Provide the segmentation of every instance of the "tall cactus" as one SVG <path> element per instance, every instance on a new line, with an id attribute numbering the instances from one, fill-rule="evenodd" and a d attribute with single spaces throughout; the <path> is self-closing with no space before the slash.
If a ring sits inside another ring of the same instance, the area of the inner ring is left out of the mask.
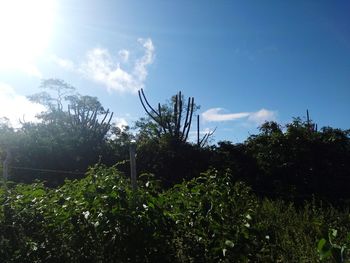
<path id="1" fill-rule="evenodd" d="M 195 107 L 194 97 L 189 97 L 186 105 L 184 105 L 182 93 L 180 92 L 174 96 L 173 101 L 173 106 L 170 112 L 159 104 L 157 110 L 151 106 L 146 97 L 142 88 L 138 93 L 140 101 L 145 111 L 149 117 L 159 125 L 162 131 L 162 134 L 167 134 L 179 141 L 184 142 L 188 140 L 189 133 L 191 129 L 192 119 Z M 198 146 L 202 146 L 206 141 L 212 134 L 206 134 L 202 140 L 198 140 Z M 197 131 L 198 135 L 199 137 L 199 131 Z"/>
<path id="2" fill-rule="evenodd" d="M 309 112 L 308 108 L 306 111 L 307 115 L 307 119 L 306 121 L 308 130 L 311 132 L 317 132 L 318 126 L 317 128 L 317 124 L 313 123 L 311 119 L 310 120 Z"/>
<path id="3" fill-rule="evenodd" d="M 111 127 L 111 121 L 113 117 L 113 113 L 108 110 L 104 110 L 96 98 L 88 96 L 70 96 L 70 104 L 68 104 L 68 119 L 72 127 L 79 130 L 80 132 L 85 133 L 88 131 L 93 131 L 92 136 L 98 136 L 101 138 L 103 138 Z M 85 136 L 88 134 L 84 134 Z"/>

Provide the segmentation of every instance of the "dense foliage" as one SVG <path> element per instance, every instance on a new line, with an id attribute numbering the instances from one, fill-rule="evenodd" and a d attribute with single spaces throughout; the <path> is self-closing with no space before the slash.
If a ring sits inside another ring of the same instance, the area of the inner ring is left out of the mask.
<path id="1" fill-rule="evenodd" d="M 349 259 L 350 233 L 349 203 L 350 199 L 350 131 L 326 127 L 318 131 L 313 121 L 297 118 L 284 127 L 275 122 L 267 122 L 262 125 L 258 134 L 251 136 L 241 144 L 223 141 L 211 146 L 188 142 L 181 132 L 185 114 L 180 94 L 167 104 L 159 105 L 157 115 L 137 120 L 133 132 L 129 127 L 119 128 L 112 122 L 112 114 L 94 97 L 75 94 L 74 88 L 59 79 L 43 80 L 44 92 L 29 96 L 31 100 L 45 106 L 46 110 L 39 115 L 39 123 L 23 122 L 21 128 L 13 129 L 6 119 L 0 119 L 0 159 L 9 170 L 9 182 L 1 182 L 0 195 L 0 262 L 317 262 L 324 260 L 343 262 Z M 137 142 L 137 173 L 139 178 L 137 191 L 133 191 L 125 174 L 129 174 L 129 145 L 133 139 Z M 192 107 L 197 108 L 192 99 Z"/>
<path id="2" fill-rule="evenodd" d="M 350 184 L 350 134 L 349 130 L 345 131 L 328 127 L 324 127 L 318 132 L 309 129 L 310 125 L 306 122 L 304 122 L 299 119 L 295 119 L 292 123 L 288 124 L 284 133 L 281 127 L 275 123 L 265 123 L 261 128 L 261 134 L 252 136 L 246 141 L 247 151 L 254 158 L 262 176 L 260 183 L 263 191 L 273 191 L 279 195 L 283 193 L 291 195 L 300 196 L 304 198 L 313 194 L 328 200 L 350 199 L 350 194 L 346 186 Z"/>
<path id="3" fill-rule="evenodd" d="M 137 173 L 152 173 L 161 181 L 163 186 L 169 187 L 184 180 L 192 179 L 210 168 L 214 168 L 220 171 L 231 170 L 235 178 L 245 182 L 259 195 L 301 202 L 305 199 L 311 200 L 314 196 L 333 203 L 343 203 L 350 198 L 350 191 L 346 190 L 350 182 L 350 131 L 327 127 L 317 130 L 311 120 L 304 121 L 298 118 L 284 127 L 274 122 L 268 122 L 262 125 L 259 134 L 250 136 L 245 142 L 236 144 L 226 141 L 220 142 L 216 145 L 203 147 L 178 139 L 179 134 L 164 133 L 159 123 L 150 117 L 141 119 L 135 123 L 135 129 L 132 133 L 129 128 L 119 129 L 109 120 L 113 115 L 101 105 L 97 98 L 75 94 L 74 88 L 60 80 L 51 79 L 43 81 L 42 87 L 46 91 L 32 95 L 30 99 L 45 106 L 46 110 L 39 115 L 40 123 L 23 123 L 22 128 L 14 130 L 4 121 L 0 121 L 0 156 L 3 162 L 8 151 L 12 154 L 9 163 L 11 180 L 18 182 L 32 182 L 36 179 L 44 180 L 48 186 L 57 186 L 62 184 L 65 178 L 72 179 L 84 177 L 86 169 L 98 162 L 109 166 L 130 159 L 128 150 L 131 139 L 137 140 Z M 174 106 L 179 105 L 173 97 L 168 104 L 160 105 L 161 115 L 177 123 L 188 114 L 179 114 L 179 110 Z M 128 164 L 126 163 L 120 170 L 128 172 Z"/>
<path id="4" fill-rule="evenodd" d="M 138 183 L 139 187 L 135 193 L 131 190 L 129 181 L 115 169 L 96 166 L 88 172 L 88 176 L 82 180 L 68 181 L 58 189 L 49 189 L 38 183 L 30 185 L 18 185 L 1 190 L 0 199 L 2 206 L 0 217 L 0 258 L 4 262 L 240 262 L 318 262 L 321 258 L 316 244 L 332 230 L 339 233 L 332 242 L 347 245 L 350 241 L 346 236 L 350 229 L 350 221 L 349 212 L 337 210 L 331 207 L 321 207 L 313 203 L 307 203 L 301 208 L 297 208 L 292 204 L 281 201 L 259 200 L 245 184 L 233 181 L 230 172 L 222 173 L 212 170 L 197 178 L 175 186 L 166 191 L 160 191 L 159 182 L 148 175 L 143 175 Z M 326 240 L 319 244 L 319 249 L 325 249 L 322 245 Z M 345 250 L 344 257 L 349 253 Z"/>
<path id="5" fill-rule="evenodd" d="M 10 172 L 12 180 L 25 183 L 32 182 L 36 179 L 45 180 L 49 186 L 56 186 L 63 183 L 66 176 L 71 179 L 83 177 L 87 168 L 100 160 L 108 164 L 112 164 L 116 162 L 115 158 L 118 154 L 114 144 L 109 143 L 109 139 L 113 134 L 116 138 L 120 138 L 121 131 L 114 127 L 110 122 L 113 115 L 103 107 L 96 97 L 84 96 L 74 93 L 74 88 L 59 79 L 43 80 L 42 87 L 45 91 L 29 96 L 32 101 L 43 105 L 47 109 L 38 115 L 39 123 L 23 122 L 20 129 L 12 129 L 6 121 L 2 121 L 0 125 L 0 147 L 1 159 L 5 159 L 7 151 L 11 153 L 10 165 L 12 168 Z"/>

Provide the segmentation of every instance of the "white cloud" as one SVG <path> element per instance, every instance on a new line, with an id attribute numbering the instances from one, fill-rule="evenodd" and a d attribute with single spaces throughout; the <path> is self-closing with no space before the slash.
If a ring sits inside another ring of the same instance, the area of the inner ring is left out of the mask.
<path id="1" fill-rule="evenodd" d="M 24 61 L 17 60 L 13 57 L 13 61 L 9 61 L 0 59 L 0 71 L 17 71 L 33 77 L 42 78 L 42 74 L 35 64 L 28 61 Z M 2 58 L 1 53 L 0 51 L 0 57 Z"/>
<path id="2" fill-rule="evenodd" d="M 267 121 L 276 121 L 277 117 L 276 119 L 277 113 L 274 111 L 270 111 L 264 108 L 256 112 L 251 113 L 248 118 L 248 120 L 260 125 Z"/>
<path id="3" fill-rule="evenodd" d="M 200 140 L 202 140 L 206 134 L 212 134 L 209 140 L 211 141 L 212 137 L 213 139 L 213 134 L 215 137 L 215 132 L 216 128 L 205 127 L 199 131 Z M 189 137 L 188 139 L 190 142 L 197 143 L 198 136 L 197 131 L 192 130 L 192 131 L 189 132 Z"/>
<path id="4" fill-rule="evenodd" d="M 136 86 L 133 78 L 131 74 L 120 68 L 120 65 L 114 63 L 112 57 L 107 49 L 96 48 L 87 52 L 86 61 L 82 63 L 79 70 L 84 76 L 93 80 L 106 86 L 108 90 L 116 90 L 122 92 L 130 91 L 135 92 Z"/>
<path id="5" fill-rule="evenodd" d="M 38 122 L 38 120 L 35 116 L 39 113 L 45 110 L 44 106 L 30 101 L 24 96 L 20 95 L 15 92 L 14 88 L 9 85 L 4 83 L 0 83 L 0 118 L 5 117 L 9 119 L 12 126 L 16 127 L 20 126 L 20 120 L 28 122 Z"/>
<path id="6" fill-rule="evenodd" d="M 259 125 L 265 122 L 266 121 L 275 121 L 277 113 L 275 111 L 271 111 L 264 108 L 256 112 L 251 112 L 229 113 L 222 113 L 223 109 L 221 108 L 212 108 L 202 113 L 202 118 L 203 116 L 204 121 L 211 122 L 232 121 L 244 119 Z"/>
<path id="7" fill-rule="evenodd" d="M 52 55 L 51 58 L 51 60 L 59 66 L 63 68 L 64 69 L 71 71 L 74 70 L 75 66 L 73 62 L 74 61 L 72 61 L 68 59 L 64 59 L 59 57 L 55 55 Z"/>
<path id="8" fill-rule="evenodd" d="M 208 127 L 203 130 L 199 132 L 201 133 L 199 134 L 203 134 L 203 135 L 212 133 L 216 130 L 215 129 L 209 128 Z"/>
<path id="9" fill-rule="evenodd" d="M 62 67 L 76 72 L 83 75 L 85 77 L 105 86 L 108 91 L 112 91 L 136 93 L 139 89 L 144 87 L 144 83 L 148 74 L 148 66 L 153 63 L 155 55 L 155 48 L 151 39 L 147 38 L 148 39 L 138 39 L 138 43 L 142 46 L 144 53 L 140 58 L 134 60 L 128 68 L 130 58 L 130 51 L 123 49 L 118 51 L 118 56 L 113 57 L 108 49 L 102 48 L 95 48 L 88 51 L 82 63 L 77 63 L 78 66 L 74 66 L 74 63 L 69 60 L 56 58 L 56 64 Z M 121 65 L 128 62 L 128 65 Z"/>
<path id="10" fill-rule="evenodd" d="M 125 120 L 127 119 L 121 118 L 116 117 L 114 121 L 115 121 L 115 126 L 122 130 L 127 126 L 129 125 L 127 121 Z"/>
<path id="11" fill-rule="evenodd" d="M 128 62 L 129 58 L 129 56 L 130 52 L 128 50 L 124 49 L 120 50 L 118 53 L 119 57 L 121 60 L 121 61 L 125 63 Z"/>
<path id="12" fill-rule="evenodd" d="M 251 114 L 248 112 L 237 113 L 233 113 L 225 114 L 220 112 L 224 109 L 220 108 L 212 108 L 202 113 L 202 116 L 205 121 L 211 122 L 228 121 L 240 119 L 244 118 L 249 116 Z"/>
<path id="13" fill-rule="evenodd" d="M 144 47 L 145 51 L 145 52 L 144 56 L 137 60 L 135 64 L 134 71 L 134 75 L 142 82 L 145 80 L 148 74 L 147 69 L 146 67 L 151 64 L 152 64 L 154 60 L 154 56 L 155 48 L 150 38 L 146 39 L 139 38 L 138 41 Z"/>
<path id="14" fill-rule="evenodd" d="M 215 128 L 206 127 L 206 128 L 200 130 L 199 132 L 200 136 L 206 135 L 206 134 L 215 132 Z M 193 130 L 189 132 L 190 138 L 192 140 L 197 139 L 197 130 L 195 131 Z"/>

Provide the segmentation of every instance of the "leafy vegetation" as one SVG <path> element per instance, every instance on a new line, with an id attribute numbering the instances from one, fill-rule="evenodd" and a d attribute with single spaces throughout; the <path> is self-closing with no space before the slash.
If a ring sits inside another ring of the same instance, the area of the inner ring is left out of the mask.
<path id="1" fill-rule="evenodd" d="M 40 123 L 22 123 L 21 129 L 13 129 L 5 118 L 0 121 L 0 158 L 9 168 L 9 181 L 3 181 L 0 190 L 0 259 L 4 262 L 321 262 L 345 262 L 349 260 L 350 234 L 349 193 L 350 177 L 350 131 L 326 127 L 320 129 L 310 120 L 295 119 L 284 127 L 275 122 L 263 123 L 259 134 L 250 136 L 245 142 L 235 144 L 226 140 L 211 146 L 188 142 L 189 120 L 184 119 L 187 115 L 191 116 L 197 107 L 192 97 L 185 105 L 182 94 L 173 97 L 168 104 L 158 105 L 158 111 L 149 107 L 153 114 L 136 122 L 134 132 L 128 127 L 121 129 L 113 125 L 112 114 L 101 105 L 97 98 L 73 93 L 75 89 L 62 80 L 43 80 L 44 92 L 32 95 L 30 99 L 45 106 L 46 110 L 39 115 Z M 129 172 L 129 146 L 132 139 L 137 143 L 137 172 L 139 176 L 138 189 L 133 191 L 126 176 Z M 140 99 L 146 100 L 145 95 L 140 93 Z"/>
<path id="2" fill-rule="evenodd" d="M 37 116 L 41 122 L 37 123 L 23 122 L 21 128 L 14 130 L 4 121 L 0 127 L 0 147 L 4 152 L 11 151 L 11 166 L 15 168 L 11 169 L 11 180 L 18 182 L 32 182 L 36 179 L 45 180 L 48 185 L 55 186 L 63 183 L 65 178 L 69 177 L 72 179 L 82 177 L 89 165 L 96 164 L 103 156 L 105 164 L 115 163 L 112 152 L 112 146 L 108 142 L 108 137 L 119 131 L 112 127 L 110 122 L 113 115 L 101 105 L 97 98 L 89 96 L 74 94 L 74 88 L 59 79 L 43 80 L 42 87 L 45 91 L 30 96 L 31 100 L 45 106 L 46 110 Z M 59 175 L 47 170 L 56 170 L 61 171 Z M 62 171 L 67 171 L 62 176 Z"/>
<path id="3" fill-rule="evenodd" d="M 265 123 L 261 128 L 261 134 L 249 137 L 245 144 L 247 153 L 255 159 L 259 172 L 262 176 L 259 181 L 261 191 L 268 191 L 273 192 L 278 196 L 288 196 L 296 199 L 299 195 L 303 200 L 308 196 L 315 195 L 329 201 L 337 202 L 341 199 L 350 199 L 349 192 L 346 185 L 350 184 L 350 131 L 325 127 L 318 131 L 314 131 L 310 130 L 310 124 L 298 118 L 286 126 L 286 130 L 283 132 L 281 127 L 276 123 Z"/>
<path id="4" fill-rule="evenodd" d="M 1 190 L 2 211 L 0 217 L 0 258 L 6 262 L 243 262 L 318 262 L 320 258 L 317 249 L 317 242 L 331 229 L 338 229 L 337 243 L 345 243 L 347 237 L 343 235 L 350 229 L 350 219 L 348 211 L 343 211 L 330 207 L 320 207 L 313 203 L 307 203 L 301 208 L 297 208 L 291 203 L 257 198 L 245 184 L 233 181 L 230 172 L 222 173 L 212 170 L 197 178 L 175 186 L 166 191 L 160 189 L 159 182 L 149 175 L 143 175 L 139 183 L 139 188 L 136 192 L 132 191 L 128 180 L 114 168 L 95 166 L 84 179 L 67 182 L 57 189 L 49 189 L 38 183 L 30 185 L 18 185 Z M 344 249 L 343 256 L 348 255 L 348 251 Z"/>

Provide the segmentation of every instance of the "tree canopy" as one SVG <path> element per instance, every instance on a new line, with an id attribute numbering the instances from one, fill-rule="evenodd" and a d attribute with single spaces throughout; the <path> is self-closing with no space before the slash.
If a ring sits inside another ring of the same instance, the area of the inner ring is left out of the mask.
<path id="1" fill-rule="evenodd" d="M 88 167 L 99 161 L 102 156 L 108 156 L 109 150 L 107 141 L 111 131 L 113 114 L 109 110 L 105 110 L 97 98 L 85 95 L 75 94 L 75 88 L 61 80 L 53 79 L 43 80 L 40 88 L 45 91 L 29 96 L 30 100 L 45 106 L 46 110 L 38 115 L 39 123 L 34 123 L 26 122 L 22 123 L 22 127 L 16 131 L 10 128 L 8 124 L 3 122 L 1 126 L 1 145 L 12 152 L 12 179 L 26 182 L 31 181 L 35 178 L 42 179 L 50 182 L 54 185 L 63 181 L 66 176 L 73 178 L 77 176 L 82 176 Z M 52 174 L 47 170 L 53 170 Z M 67 171 L 66 175 L 63 171 Z"/>
<path id="2" fill-rule="evenodd" d="M 112 165 L 119 163 L 121 171 L 128 173 L 129 144 L 131 140 L 136 140 L 137 148 L 137 168 L 138 174 L 149 172 L 161 181 L 163 186 L 169 187 L 184 180 L 188 180 L 211 168 L 215 168 L 221 171 L 231 170 L 234 177 L 251 185 L 256 193 L 273 197 L 279 196 L 287 199 L 298 200 L 309 199 L 314 195 L 327 200 L 338 201 L 350 197 L 346 187 L 350 182 L 350 131 L 329 127 L 318 129 L 316 124 L 308 117 L 305 121 L 297 117 L 290 123 L 284 126 L 274 122 L 267 122 L 262 125 L 258 134 L 250 136 L 244 143 L 234 143 L 227 141 L 219 142 L 215 145 L 204 145 L 189 141 L 189 133 L 193 120 L 192 116 L 198 107 L 192 98 L 185 99 L 182 93 L 175 95 L 166 103 L 152 107 L 142 90 L 138 94 L 147 116 L 137 121 L 133 131 L 128 127 L 121 129 L 113 125 L 113 113 L 106 109 L 96 97 L 77 94 L 73 87 L 61 80 L 50 79 L 42 81 L 41 92 L 30 96 L 30 99 L 45 106 L 46 110 L 38 115 L 40 121 L 36 123 L 23 122 L 21 128 L 16 130 L 10 127 L 8 120 L 2 119 L 0 123 L 0 156 L 3 162 L 10 151 L 11 155 L 10 170 L 10 179 L 19 182 L 31 182 L 36 179 L 45 180 L 48 185 L 55 186 L 60 184 L 67 178 L 71 179 L 83 177 L 87 168 L 97 163 Z"/>

